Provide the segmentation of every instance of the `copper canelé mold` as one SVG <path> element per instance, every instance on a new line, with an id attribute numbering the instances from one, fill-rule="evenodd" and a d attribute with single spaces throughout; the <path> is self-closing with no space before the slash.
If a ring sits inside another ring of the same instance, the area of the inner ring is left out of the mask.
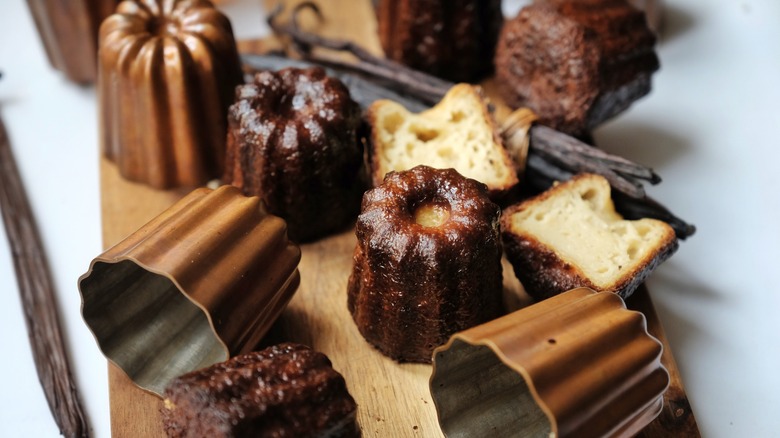
<path id="1" fill-rule="evenodd" d="M 28 5 L 49 61 L 54 68 L 63 72 L 68 79 L 74 82 L 86 84 L 94 82 L 97 76 L 97 38 L 99 26 L 103 20 L 114 11 L 119 0 L 27 0 Z"/>
<path id="2" fill-rule="evenodd" d="M 300 278 L 297 268 L 301 253 L 299 248 L 288 240 L 285 221 L 264 211 L 258 197 L 245 197 L 233 186 L 223 186 L 215 190 L 197 189 L 131 235 L 92 261 L 89 271 L 79 279 L 83 316 L 106 357 L 120 367 L 141 388 L 160 395 L 169 381 L 180 375 L 252 350 L 280 314 L 298 287 Z"/>
<path id="3" fill-rule="evenodd" d="M 227 109 L 233 100 L 235 88 L 242 80 L 240 63 L 230 21 L 207 0 L 137 0 L 120 2 L 115 13 L 107 18 L 100 27 L 98 87 L 101 143 L 104 155 L 115 163 L 124 178 L 149 185 L 155 188 L 196 187 L 223 173 L 227 123 Z"/>
<path id="4" fill-rule="evenodd" d="M 449 437 L 494 436 L 561 437 L 631 437 L 653 420 L 661 411 L 664 393 L 669 383 L 668 373 L 660 362 L 662 347 L 660 342 L 647 333 L 645 317 L 639 312 L 627 310 L 621 298 L 613 293 L 599 293 L 580 287 L 498 319 L 454 335 L 448 343 L 434 351 L 434 370 L 429 384 L 443 432 Z"/>

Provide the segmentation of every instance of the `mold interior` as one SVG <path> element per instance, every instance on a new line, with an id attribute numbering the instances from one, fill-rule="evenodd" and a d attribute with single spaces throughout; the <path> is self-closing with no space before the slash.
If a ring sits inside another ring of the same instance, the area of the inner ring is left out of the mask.
<path id="1" fill-rule="evenodd" d="M 205 313 L 184 296 L 170 279 L 147 271 L 131 261 L 123 261 L 116 263 L 95 263 L 91 274 L 81 281 L 80 287 L 83 295 L 83 317 L 93 332 L 104 354 L 123 369 L 137 385 L 161 395 L 169 381 L 180 375 L 227 359 L 227 353 L 211 329 Z"/>
<path id="2" fill-rule="evenodd" d="M 483 102 L 472 92 L 460 92 L 456 93 L 450 92 L 436 107 L 419 114 L 413 114 L 397 103 L 389 102 L 375 108 L 376 122 L 373 127 L 381 145 L 377 149 L 383 172 L 406 170 L 421 164 L 436 168 L 454 168 L 464 176 L 478 180 L 491 187 L 504 185 L 509 172 L 514 170 L 506 165 L 502 146 L 495 141 L 493 128 L 482 113 Z"/>
<path id="3" fill-rule="evenodd" d="M 436 405 L 441 428 L 449 438 L 464 437 L 487 436 L 488 432 L 491 438 L 508 437 L 545 437 L 552 436 L 552 426 L 548 418 L 535 401 L 523 377 L 516 371 L 505 365 L 489 347 L 469 344 L 456 338 L 448 350 L 436 352 L 435 363 L 436 370 L 431 382 L 431 393 Z"/>

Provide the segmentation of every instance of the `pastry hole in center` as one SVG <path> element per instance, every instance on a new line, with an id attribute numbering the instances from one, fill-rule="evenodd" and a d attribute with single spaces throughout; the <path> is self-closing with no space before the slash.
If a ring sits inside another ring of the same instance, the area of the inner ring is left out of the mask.
<path id="1" fill-rule="evenodd" d="M 438 227 L 445 223 L 449 219 L 450 213 L 448 207 L 434 203 L 425 203 L 416 208 L 414 212 L 414 221 L 420 225 L 427 227 Z"/>
<path id="2" fill-rule="evenodd" d="M 148 22 L 147 31 L 151 34 L 157 36 L 173 36 L 177 34 L 179 29 L 177 25 L 174 21 L 167 19 L 163 17 L 156 17 Z"/>

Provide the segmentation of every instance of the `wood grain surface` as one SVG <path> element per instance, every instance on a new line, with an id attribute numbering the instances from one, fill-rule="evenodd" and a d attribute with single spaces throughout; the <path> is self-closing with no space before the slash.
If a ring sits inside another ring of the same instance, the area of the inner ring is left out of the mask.
<path id="1" fill-rule="evenodd" d="M 356 241 L 353 230 L 346 230 L 340 234 L 302 246 L 301 287 L 263 344 L 287 340 L 307 344 L 329 356 L 335 368 L 344 375 L 351 393 L 358 403 L 358 420 L 365 436 L 399 437 L 412 436 L 442 436 L 428 388 L 431 366 L 418 364 L 398 364 L 380 354 L 361 337 L 347 309 L 346 287 L 352 264 L 352 254 Z M 188 190 L 160 191 L 123 180 L 114 165 L 103 159 L 101 165 L 103 240 L 105 248 L 115 244 L 186 194 Z M 159 412 L 162 404 L 159 399 L 135 387 L 121 370 L 109 364 L 112 437 L 165 437 Z M 649 437 L 698 435 L 695 420 L 688 404 L 678 370 L 646 289 L 642 287 L 629 302 L 630 306 L 646 314 L 651 332 L 662 340 L 665 348 L 662 361 L 670 372 L 672 379 L 663 414 L 643 434 Z M 317 2 L 322 6 L 325 21 L 318 23 L 306 20 L 303 25 L 322 34 L 355 40 L 376 53 L 380 52 L 376 30 L 376 23 L 370 1 L 329 0 Z M 528 304 L 528 298 L 505 262 L 504 280 L 508 305 L 512 308 Z"/>

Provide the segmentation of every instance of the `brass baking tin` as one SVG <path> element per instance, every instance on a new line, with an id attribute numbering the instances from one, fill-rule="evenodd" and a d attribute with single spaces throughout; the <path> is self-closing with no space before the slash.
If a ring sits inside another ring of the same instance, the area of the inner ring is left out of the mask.
<path id="1" fill-rule="evenodd" d="M 79 279 L 83 316 L 106 357 L 123 369 L 138 386 L 160 396 L 168 382 L 175 377 L 249 351 L 254 348 L 282 311 L 298 287 L 300 278 L 297 268 L 301 253 L 299 248 L 288 240 L 284 220 L 266 213 L 258 197 L 245 197 L 233 186 L 223 186 L 215 190 L 197 189 L 121 242 L 93 260 L 87 273 Z"/>
<path id="2" fill-rule="evenodd" d="M 668 373 L 660 363 L 662 344 L 647 333 L 644 314 L 627 310 L 621 298 L 611 293 L 599 293 L 580 287 L 490 322 L 454 335 L 447 344 L 435 350 L 430 387 L 442 430 L 449 437 L 494 436 L 562 437 L 633 436 L 660 413 L 663 402 L 662 396 L 669 383 Z"/>

